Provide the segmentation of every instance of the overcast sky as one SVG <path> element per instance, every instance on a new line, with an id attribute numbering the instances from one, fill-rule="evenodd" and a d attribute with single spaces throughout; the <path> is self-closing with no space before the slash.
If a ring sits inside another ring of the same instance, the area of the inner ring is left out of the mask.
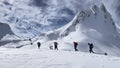
<path id="1" fill-rule="evenodd" d="M 111 14 L 115 21 L 115 22 L 119 23 L 120 17 L 120 0 L 39 0 L 34 0 L 34 4 L 39 7 L 42 7 L 42 9 L 46 8 L 50 6 L 50 1 L 53 5 L 54 3 L 55 8 L 56 8 L 61 11 L 58 12 L 62 11 L 63 12 L 68 12 L 68 15 L 72 15 L 70 16 L 73 18 L 72 16 L 74 16 L 78 11 L 82 9 L 82 7 L 86 7 L 85 8 L 92 4 L 92 2 L 93 1 L 95 1 L 93 3 L 98 4 L 102 2 L 104 3 L 108 10 Z M 58 6 L 59 8 L 60 9 L 57 8 Z"/>
<path id="2" fill-rule="evenodd" d="M 7 18 L 8 19 L 7 21 L 11 23 L 13 23 L 16 19 L 17 17 L 17 22 L 15 22 L 15 26 L 14 27 L 18 30 L 17 34 L 20 31 L 22 33 L 24 32 L 25 34 L 29 33 L 30 34 L 29 32 L 34 33 L 38 33 L 38 34 L 42 32 L 49 31 L 47 30 L 52 30 L 60 27 L 70 22 L 77 13 L 78 12 L 84 9 L 88 9 L 89 8 L 93 5 L 95 4 L 99 5 L 102 1 L 103 2 L 107 9 L 109 11 L 113 18 L 116 23 L 120 25 L 119 21 L 120 19 L 120 0 L 0 0 L 1 1 L 7 6 L 9 5 L 8 3 L 12 4 L 11 8 L 13 9 L 10 14 L 10 12 L 2 12 L 2 14 L 8 15 Z M 5 7 L 3 9 L 7 8 L 9 7 Z"/>

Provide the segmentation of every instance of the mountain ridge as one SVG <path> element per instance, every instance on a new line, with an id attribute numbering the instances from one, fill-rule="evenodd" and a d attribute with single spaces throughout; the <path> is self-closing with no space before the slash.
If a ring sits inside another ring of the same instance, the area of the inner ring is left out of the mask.
<path id="1" fill-rule="evenodd" d="M 120 41 L 120 36 L 116 29 L 116 26 L 110 14 L 106 9 L 104 5 L 103 3 L 102 5 L 98 6 L 94 5 L 91 9 L 85 10 L 83 10 L 76 15 L 73 20 L 66 25 L 54 31 L 51 31 L 47 33 L 40 37 L 43 37 L 44 41 L 44 43 L 49 43 L 54 41 L 58 41 L 60 44 L 60 48 L 63 49 L 74 50 L 72 49 L 71 48 L 73 44 L 73 43 L 71 42 L 76 41 L 79 43 L 78 48 L 81 52 L 82 51 L 86 52 L 88 48 L 87 43 L 90 42 L 94 44 L 95 46 L 94 50 L 97 52 L 99 52 L 103 53 L 108 52 L 108 54 L 113 55 L 120 55 L 119 52 L 120 46 L 119 46 L 120 44 L 119 39 Z M 42 39 L 40 39 L 38 40 L 42 42 Z"/>

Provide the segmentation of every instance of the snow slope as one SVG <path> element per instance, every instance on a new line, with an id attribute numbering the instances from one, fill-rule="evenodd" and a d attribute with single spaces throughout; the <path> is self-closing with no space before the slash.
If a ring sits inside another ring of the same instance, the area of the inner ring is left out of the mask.
<path id="1" fill-rule="evenodd" d="M 111 54 L 113 51 L 113 54 L 120 55 L 119 51 L 120 49 L 120 41 L 119 43 L 120 38 L 119 34 L 116 30 L 116 27 L 114 22 L 110 15 L 105 8 L 104 5 L 99 6 L 101 7 L 95 6 L 94 7 L 93 5 L 92 10 L 89 10 L 81 11 L 71 23 L 70 26 L 68 24 L 68 28 L 62 31 L 64 32 L 60 33 L 63 35 L 67 35 L 65 34 L 69 35 L 63 38 L 65 39 L 61 39 L 67 42 L 78 41 L 80 45 L 79 49 L 83 51 L 84 50 L 88 47 L 86 46 L 88 42 L 90 42 L 94 44 L 95 45 L 95 49 L 97 49 L 94 51 L 101 52 L 107 52 Z M 74 31 L 73 29 L 74 27 Z M 69 41 L 66 41 L 67 40 Z"/>
<path id="2" fill-rule="evenodd" d="M 5 68 L 97 68 L 95 67 L 100 68 L 119 68 L 120 66 L 120 58 L 116 57 L 105 56 L 86 53 L 81 52 L 67 51 L 57 51 L 51 50 L 51 51 L 49 50 L 45 51 L 47 50 L 31 49 L 12 49 L 4 48 L 0 48 L 0 58 L 1 64 L 0 62 L 0 67 Z"/>
<path id="3" fill-rule="evenodd" d="M 107 52 L 109 55 L 120 56 L 120 52 L 119 54 L 120 48 L 120 41 L 119 43 L 120 39 L 120 36 L 116 29 L 116 26 L 111 16 L 107 10 L 106 9 L 104 5 L 105 4 L 102 4 L 99 6 L 94 5 L 91 9 L 85 10 L 84 10 L 80 12 L 75 16 L 73 20 L 66 25 L 56 30 L 48 32 L 39 37 L 39 40 L 37 40 L 42 42 L 44 46 L 48 47 L 49 45 L 53 45 L 54 40 L 55 41 L 58 41 L 59 45 L 59 49 L 68 50 L 74 50 L 73 47 L 73 41 L 77 41 L 79 44 L 78 48 L 79 50 L 84 52 L 88 52 L 89 48 L 88 50 L 88 44 L 87 44 L 88 42 L 93 43 L 95 47 L 94 46 L 94 51 L 97 53 L 103 53 Z"/>

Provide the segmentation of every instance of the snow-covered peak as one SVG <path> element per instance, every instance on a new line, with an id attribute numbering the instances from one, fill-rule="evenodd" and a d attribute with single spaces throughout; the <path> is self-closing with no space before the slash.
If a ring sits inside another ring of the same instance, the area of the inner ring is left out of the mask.
<path id="1" fill-rule="evenodd" d="M 8 34 L 13 35 L 14 34 L 8 24 L 2 23 L 0 23 L 0 40 L 6 35 Z"/>
<path id="2" fill-rule="evenodd" d="M 110 54 L 111 55 L 120 55 L 119 52 L 120 48 L 119 44 L 120 46 L 120 38 L 119 34 L 116 30 L 116 27 L 114 22 L 110 14 L 106 9 L 104 5 L 103 4 L 99 6 L 94 5 L 91 9 L 89 9 L 80 11 L 74 18 L 73 20 L 66 25 L 62 27 L 61 28 L 54 31 L 49 32 L 45 34 L 45 39 L 47 39 L 46 42 L 51 42 L 49 41 L 57 40 L 60 44 L 60 48 L 63 49 L 67 49 L 74 50 L 72 49 L 73 43 L 73 41 L 77 41 L 79 44 L 78 49 L 81 51 L 86 51 L 84 52 L 88 51 L 88 47 L 87 43 L 89 42 L 94 44 L 95 48 L 94 47 L 95 52 L 105 53 L 106 52 Z"/>
<path id="3" fill-rule="evenodd" d="M 105 32 L 105 31 L 109 30 L 111 33 L 115 32 L 116 31 L 116 27 L 114 22 L 113 19 L 112 20 L 110 13 L 109 15 L 109 11 L 108 13 L 104 5 L 103 4 L 99 7 L 95 5 L 91 8 L 93 9 L 84 10 L 79 12 L 71 22 L 72 27 L 73 26 L 77 25 L 76 26 L 80 24 L 83 25 L 88 28 L 91 28 L 99 30 L 101 33 L 103 30 L 101 30 L 102 27 L 104 30 L 104 34 L 105 33 L 108 33 L 109 35 L 109 32 Z M 113 32 L 111 32 L 112 30 Z"/>
<path id="4" fill-rule="evenodd" d="M 15 35 L 8 24 L 4 23 L 0 23 L 0 46 L 2 46 L 6 44 L 19 42 L 20 40 L 20 38 L 16 35 Z M 10 45 L 9 44 L 9 46 L 10 46 Z"/>

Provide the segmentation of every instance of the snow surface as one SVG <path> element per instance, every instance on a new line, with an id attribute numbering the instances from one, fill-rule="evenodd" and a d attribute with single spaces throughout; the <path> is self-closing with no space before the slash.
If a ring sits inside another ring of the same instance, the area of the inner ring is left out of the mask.
<path id="1" fill-rule="evenodd" d="M 120 58 L 118 57 L 113 57 L 101 55 L 86 53 L 81 52 L 67 51 L 61 51 L 49 50 L 39 49 L 41 50 L 37 49 L 20 49 L 0 48 L 0 58 L 1 64 L 0 62 L 0 67 L 5 68 L 119 68 L 120 66 Z"/>

